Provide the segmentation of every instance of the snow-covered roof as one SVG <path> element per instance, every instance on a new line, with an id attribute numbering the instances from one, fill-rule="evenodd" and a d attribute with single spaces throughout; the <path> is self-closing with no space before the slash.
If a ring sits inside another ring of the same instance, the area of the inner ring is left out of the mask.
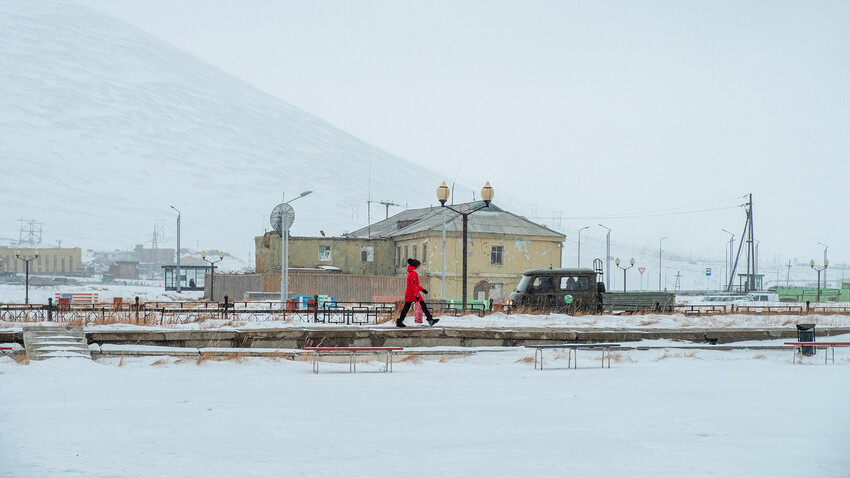
<path id="1" fill-rule="evenodd" d="M 390 238 L 427 231 L 441 231 L 445 220 L 447 232 L 462 232 L 462 216 L 447 207 L 431 207 L 427 208 L 405 210 L 389 218 L 347 234 L 346 237 L 367 238 Z M 501 234 L 523 237 L 549 237 L 563 241 L 566 237 L 561 233 L 504 210 L 492 204 L 486 207 L 482 201 L 451 205 L 453 209 L 464 212 L 472 210 L 476 212 L 468 216 L 468 233 Z"/>

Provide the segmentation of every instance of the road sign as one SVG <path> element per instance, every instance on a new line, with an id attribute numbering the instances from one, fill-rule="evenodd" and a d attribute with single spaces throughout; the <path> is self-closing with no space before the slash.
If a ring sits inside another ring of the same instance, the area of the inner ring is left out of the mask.
<path id="1" fill-rule="evenodd" d="M 705 275 L 707 276 L 711 276 L 711 268 L 709 267 L 708 266 L 705 270 Z"/>
<path id="2" fill-rule="evenodd" d="M 638 270 L 641 275 L 644 273 L 645 269 L 645 267 L 639 267 Z"/>

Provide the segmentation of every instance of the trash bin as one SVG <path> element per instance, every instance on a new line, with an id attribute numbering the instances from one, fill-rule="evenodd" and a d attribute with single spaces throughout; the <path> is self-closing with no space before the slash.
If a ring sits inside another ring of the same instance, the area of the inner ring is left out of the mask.
<path id="1" fill-rule="evenodd" d="M 797 324 L 797 336 L 798 342 L 815 342 L 815 328 L 816 324 Z M 802 356 L 812 356 L 816 354 L 816 347 L 812 346 L 803 346 L 801 350 Z"/>

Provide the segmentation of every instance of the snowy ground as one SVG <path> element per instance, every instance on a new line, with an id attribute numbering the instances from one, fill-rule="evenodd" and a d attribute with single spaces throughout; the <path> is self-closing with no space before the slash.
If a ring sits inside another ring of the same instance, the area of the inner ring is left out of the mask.
<path id="1" fill-rule="evenodd" d="M 165 357 L 86 360 L 59 359 L 21 364 L 0 356 L 0 476 L 30 477 L 263 476 L 648 476 L 848 476 L 847 427 L 850 422 L 850 350 L 839 350 L 835 364 L 823 365 L 821 351 L 803 365 L 792 365 L 790 351 L 691 351 L 672 349 L 618 352 L 610 369 L 600 369 L 596 351 L 580 351 L 578 370 L 567 370 L 565 354 L 549 350 L 546 371 L 534 371 L 529 349 L 481 349 L 472 356 L 441 361 L 412 359 L 396 364 L 392 374 L 377 373 L 381 360 L 359 366 L 357 374 L 347 374 L 348 364 L 322 364 L 322 373 L 313 375 L 309 362 L 257 358 L 223 361 L 179 360 Z"/>
<path id="2" fill-rule="evenodd" d="M 564 352 L 546 351 L 547 371 L 534 371 L 529 348 L 478 349 L 470 357 L 439 360 L 408 359 L 394 365 L 394 373 L 347 373 L 348 364 L 323 364 L 317 376 L 308 362 L 259 357 L 217 361 L 164 357 L 86 360 L 58 359 L 22 364 L 0 356 L 0 476 L 28 477 L 267 476 L 781 476 L 848 476 L 847 427 L 850 423 L 850 349 L 838 349 L 835 364 L 824 365 L 822 351 L 802 365 L 791 364 L 791 350 L 755 350 L 756 345 L 782 346 L 780 340 L 741 343 L 740 351 L 683 350 L 683 342 L 645 341 L 638 344 L 663 347 L 649 350 L 623 350 L 615 354 L 611 370 L 599 368 L 598 351 L 580 351 L 578 370 L 568 370 Z M 793 326 L 797 322 L 818 322 L 822 328 L 850 325 L 850 317 L 841 315 L 688 317 L 680 315 L 605 316 L 494 315 L 441 318 L 440 326 L 511 328 L 523 326 L 608 328 Z M 139 295 L 146 301 L 174 299 L 155 287 L 113 286 L 101 289 L 102 300 Z M 303 323 L 217 323 L 209 321 L 172 327 L 188 328 L 303 327 Z M 20 289 L 0 287 L 0 302 L 16 302 Z M 30 296 L 43 303 L 57 290 L 38 288 Z M 358 366 L 358 372 L 377 372 L 384 362 L 377 360 Z M 86 329 L 122 329 L 136 326 L 111 324 Z M 20 323 L 0 323 L 0 329 L 20 329 Z M 849 335 L 833 339 L 850 341 Z"/>

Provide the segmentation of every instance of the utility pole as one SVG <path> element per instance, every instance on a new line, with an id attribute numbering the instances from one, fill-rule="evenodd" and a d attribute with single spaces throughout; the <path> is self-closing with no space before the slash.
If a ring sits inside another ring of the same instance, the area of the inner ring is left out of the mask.
<path id="1" fill-rule="evenodd" d="M 790 287 L 790 276 L 791 264 L 791 260 L 789 259 L 787 267 L 786 287 Z"/>

